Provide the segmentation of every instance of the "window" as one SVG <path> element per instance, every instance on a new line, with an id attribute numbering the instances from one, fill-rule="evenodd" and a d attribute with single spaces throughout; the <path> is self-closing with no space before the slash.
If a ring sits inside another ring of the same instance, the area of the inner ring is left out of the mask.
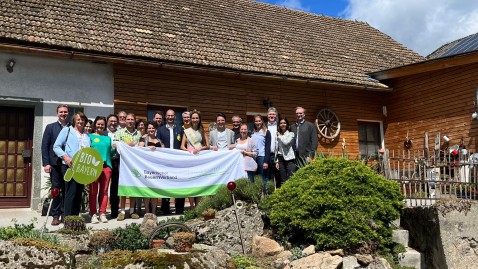
<path id="1" fill-rule="evenodd" d="M 68 116 L 67 122 L 70 122 L 71 124 L 72 117 L 75 113 L 79 112 L 83 112 L 84 114 L 84 108 L 82 107 L 74 107 L 68 106 L 69 118 Z M 86 116 L 88 117 L 87 114 Z"/>
<path id="2" fill-rule="evenodd" d="M 359 148 L 361 158 L 367 158 L 376 154 L 381 146 L 381 141 L 380 122 L 371 122 L 359 121 L 358 124 Z"/>

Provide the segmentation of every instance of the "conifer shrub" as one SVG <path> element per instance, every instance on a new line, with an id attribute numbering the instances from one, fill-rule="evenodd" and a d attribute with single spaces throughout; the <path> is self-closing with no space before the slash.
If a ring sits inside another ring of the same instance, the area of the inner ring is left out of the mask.
<path id="1" fill-rule="evenodd" d="M 123 227 L 119 227 L 112 230 L 113 235 L 114 239 L 110 247 L 113 250 L 128 250 L 133 251 L 141 249 L 148 249 L 149 245 L 148 238 L 140 232 L 140 225 L 136 223 L 127 224 L 123 229 Z"/>
<path id="2" fill-rule="evenodd" d="M 241 200 L 247 203 L 254 203 L 258 204 L 261 198 L 262 192 L 262 180 L 260 177 L 256 177 L 254 183 L 252 183 L 247 179 L 239 179 L 235 181 L 236 185 L 236 189 L 234 190 L 235 200 Z M 225 185 L 217 190 L 216 194 L 211 196 L 203 197 L 201 201 L 195 210 L 195 216 L 201 216 L 202 212 L 208 209 L 214 209 L 218 211 L 225 209 L 233 205 L 231 193 Z M 274 188 L 273 183 L 268 182 L 268 194 L 272 193 Z"/>
<path id="3" fill-rule="evenodd" d="M 315 244 L 317 249 L 332 249 L 337 248 L 356 249 L 365 246 L 385 246 L 391 243 L 391 222 L 399 217 L 403 198 L 398 183 L 386 179 L 375 173 L 368 167 L 359 162 L 341 158 L 326 158 L 316 160 L 299 170 L 278 190 L 264 199 L 260 206 L 272 228 L 276 230 L 279 236 L 295 244 Z"/>

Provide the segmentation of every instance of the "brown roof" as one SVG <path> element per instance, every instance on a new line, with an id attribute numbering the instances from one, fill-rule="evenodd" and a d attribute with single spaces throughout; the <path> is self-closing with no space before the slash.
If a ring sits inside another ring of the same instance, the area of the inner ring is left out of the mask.
<path id="1" fill-rule="evenodd" d="M 21 43 L 39 46 L 70 49 L 102 54 L 111 54 L 229 69 L 319 80 L 380 87 L 385 85 L 370 79 L 366 73 L 424 60 L 421 56 L 405 47 L 366 23 L 312 14 L 248 0 L 90 0 L 86 1 L 72 0 L 1 0 L 0 5 L 0 43 Z"/>

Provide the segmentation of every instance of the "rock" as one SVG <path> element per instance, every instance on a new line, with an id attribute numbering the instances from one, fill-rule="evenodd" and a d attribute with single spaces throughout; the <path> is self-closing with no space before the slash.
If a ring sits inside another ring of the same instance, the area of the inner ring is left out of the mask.
<path id="1" fill-rule="evenodd" d="M 146 236 L 149 237 L 154 229 L 158 226 L 158 223 L 157 216 L 151 213 L 146 213 L 144 216 L 143 220 L 139 228 L 141 233 Z"/>
<path id="2" fill-rule="evenodd" d="M 343 269 L 356 269 L 361 267 L 357 260 L 358 259 L 354 256 L 345 256 L 347 257 L 343 257 Z"/>
<path id="3" fill-rule="evenodd" d="M 254 236 L 252 240 L 252 255 L 259 258 L 264 257 L 274 256 L 284 251 L 284 248 L 281 246 L 275 241 L 266 237 L 256 236 Z"/>
<path id="4" fill-rule="evenodd" d="M 311 245 L 306 248 L 302 250 L 302 254 L 307 255 L 305 256 L 311 255 L 315 253 L 315 246 L 313 245 Z"/>
<path id="5" fill-rule="evenodd" d="M 193 246 L 194 252 L 190 252 L 191 258 L 186 261 L 188 268 L 205 268 L 226 269 L 230 268 L 229 265 L 232 259 L 225 251 L 216 247 L 202 244 L 194 244 Z M 186 266 L 183 268 L 187 268 Z"/>
<path id="6" fill-rule="evenodd" d="M 16 244 L 10 241 L 0 241 L 0 268 L 74 268 L 75 261 L 74 252 L 63 252 L 53 249 L 39 248 L 32 246 L 24 246 Z"/>
<path id="7" fill-rule="evenodd" d="M 205 221 L 199 220 L 197 219 L 186 223 L 196 234 L 197 238 L 197 242 L 208 245 L 215 246 L 223 250 L 229 254 L 241 254 L 243 253 L 241 241 L 235 215 L 232 207 L 216 212 L 216 218 L 211 220 Z M 254 235 L 262 235 L 264 226 L 262 218 L 262 214 L 255 204 L 245 204 L 243 207 L 237 210 L 239 222 L 240 224 L 244 247 L 246 253 L 251 253 L 251 243 Z"/>
<path id="8" fill-rule="evenodd" d="M 73 249 L 74 252 L 85 253 L 90 253 L 93 251 L 88 247 L 89 241 L 89 234 L 73 235 L 57 233 L 58 238 L 60 242 L 69 248 Z"/>
<path id="9" fill-rule="evenodd" d="M 383 258 L 378 258 L 374 260 L 365 268 L 370 269 L 392 269 L 391 265 Z"/>
<path id="10" fill-rule="evenodd" d="M 272 264 L 274 268 L 279 269 L 291 268 L 290 267 L 290 262 L 289 258 L 284 257 L 280 257 L 282 258 L 275 259 Z"/>
<path id="11" fill-rule="evenodd" d="M 138 264 L 130 264 L 125 266 L 124 269 L 141 269 L 145 268 L 142 263 Z"/>
<path id="12" fill-rule="evenodd" d="M 275 256 L 275 258 L 283 258 L 290 259 L 292 256 L 293 255 L 292 252 L 287 250 L 288 251 L 284 251 Z"/>
<path id="13" fill-rule="evenodd" d="M 291 268 L 294 269 L 339 269 L 342 264 L 342 258 L 338 256 L 333 256 L 328 253 L 324 252 L 319 252 L 321 253 L 316 253 L 306 257 L 291 262 Z"/>
<path id="14" fill-rule="evenodd" d="M 356 257 L 359 264 L 363 266 L 367 266 L 374 260 L 372 256 L 371 255 L 367 255 L 357 254 L 354 256 Z"/>
<path id="15" fill-rule="evenodd" d="M 337 249 L 335 250 L 329 250 L 324 252 L 326 252 L 332 255 L 332 256 L 337 255 L 343 257 L 345 256 L 344 250 L 342 249 Z"/>
<path id="16" fill-rule="evenodd" d="M 89 263 L 92 256 L 87 254 L 79 254 L 75 255 L 75 267 L 78 268 L 88 268 Z"/>

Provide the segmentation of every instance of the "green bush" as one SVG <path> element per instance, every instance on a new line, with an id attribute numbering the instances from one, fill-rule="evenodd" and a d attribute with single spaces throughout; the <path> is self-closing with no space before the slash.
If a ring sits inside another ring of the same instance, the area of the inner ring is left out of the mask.
<path id="1" fill-rule="evenodd" d="M 39 239 L 43 241 L 48 242 L 55 244 L 58 244 L 59 241 L 57 235 L 47 234 L 42 234 L 40 230 L 36 229 L 35 228 L 33 223 L 27 224 L 18 224 L 16 223 L 12 226 L 4 227 L 0 227 L 0 240 L 7 240 L 15 238 L 20 238 Z"/>
<path id="2" fill-rule="evenodd" d="M 120 227 L 112 230 L 113 234 L 113 238 L 115 238 L 111 246 L 111 250 L 128 250 L 132 251 L 141 249 L 145 249 L 149 248 L 148 238 L 140 232 L 140 225 L 135 223 L 127 224 L 124 228 Z"/>
<path id="3" fill-rule="evenodd" d="M 244 269 L 259 268 L 257 260 L 254 257 L 250 256 L 246 256 L 237 254 L 233 254 L 232 257 L 231 257 L 237 269 Z"/>
<path id="4" fill-rule="evenodd" d="M 279 235 L 296 244 L 315 244 L 318 249 L 349 248 L 374 245 L 383 246 L 391 243 L 391 222 L 399 217 L 403 197 L 399 190 L 399 184 L 385 179 L 381 176 L 376 174 L 368 167 L 357 161 L 353 161 L 342 158 L 326 158 L 317 160 L 299 170 L 279 189 L 271 195 L 260 204 L 270 222 L 271 227 L 276 229 Z"/>
<path id="5" fill-rule="evenodd" d="M 222 210 L 229 207 L 233 205 L 231 193 L 228 189 L 226 185 L 223 187 L 219 188 L 216 194 L 212 196 L 203 197 L 203 198 L 195 210 L 194 216 L 201 216 L 202 212 L 210 208 L 217 210 Z M 236 188 L 234 192 L 235 198 L 237 200 L 241 200 L 248 203 L 259 203 L 262 193 L 262 179 L 256 176 L 255 182 L 251 183 L 248 179 L 240 179 L 236 181 Z M 272 193 L 274 188 L 273 183 L 268 182 L 268 193 Z"/>

